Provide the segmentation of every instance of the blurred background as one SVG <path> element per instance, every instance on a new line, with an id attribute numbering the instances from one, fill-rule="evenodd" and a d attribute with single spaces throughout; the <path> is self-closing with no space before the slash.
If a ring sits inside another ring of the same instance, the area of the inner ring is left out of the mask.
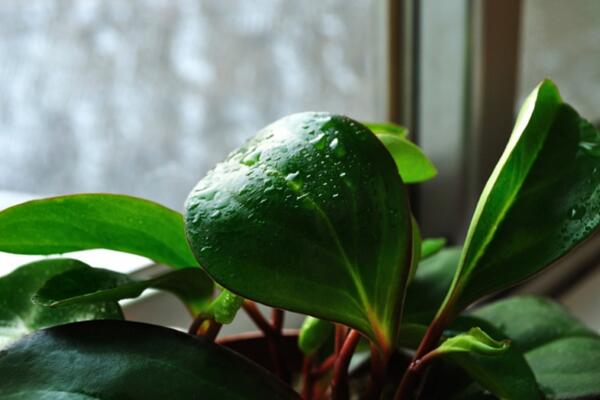
<path id="1" fill-rule="evenodd" d="M 519 105 L 540 80 L 549 76 L 558 84 L 564 98 L 591 121 L 600 120 L 600 0 L 323 0 L 311 3 L 288 0 L 103 0 L 5 0 L 0 3 L 0 121 L 0 208 L 30 198 L 77 192 L 115 192 L 147 197 L 180 211 L 189 190 L 214 165 L 263 126 L 287 114 L 307 110 L 327 110 L 370 121 L 390 120 L 408 126 L 413 140 L 420 144 L 438 167 L 439 177 L 413 190 L 413 204 L 426 236 L 446 236 L 453 244 L 461 242 L 477 198 L 510 133 Z M 600 330 L 600 302 L 594 294 L 600 283 L 600 242 L 597 236 L 535 282 L 517 289 L 556 296 L 583 319 Z M 165 296 L 151 296 L 130 304 L 130 315 L 140 319 L 156 318 L 180 325 L 182 317 Z M 93 264 L 147 275 L 147 261 L 95 252 L 85 260 Z M 164 305 L 164 315 L 146 315 L 151 306 Z M 23 261 L 3 255 L 6 265 Z"/>

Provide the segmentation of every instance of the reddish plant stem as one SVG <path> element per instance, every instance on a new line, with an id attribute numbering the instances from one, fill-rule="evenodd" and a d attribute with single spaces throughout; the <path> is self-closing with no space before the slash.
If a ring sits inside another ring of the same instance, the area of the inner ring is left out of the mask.
<path id="1" fill-rule="evenodd" d="M 275 331 L 281 333 L 282 329 L 283 329 L 284 319 L 284 311 L 280 309 L 274 308 L 272 311 L 272 315 L 271 324 L 272 326 Z"/>
<path id="2" fill-rule="evenodd" d="M 201 314 L 195 318 L 190 327 L 187 333 L 194 335 L 203 337 L 210 341 L 214 341 L 218 335 L 223 324 L 217 322 L 211 317 Z"/>
<path id="3" fill-rule="evenodd" d="M 336 324 L 335 327 L 334 347 L 334 351 L 337 356 L 340 352 L 347 334 L 347 327 L 344 327 L 346 326 L 340 324 Z"/>
<path id="4" fill-rule="evenodd" d="M 378 349 L 371 343 L 371 360 L 370 364 L 371 370 L 371 377 L 368 388 L 367 392 L 366 399 L 377 399 L 380 397 L 381 391 L 385 377 L 385 370 L 387 361 Z"/>
<path id="5" fill-rule="evenodd" d="M 326 374 L 335 364 L 337 358 L 336 355 L 332 355 L 328 357 L 318 366 L 314 372 L 315 377 L 320 377 Z"/>
<path id="6" fill-rule="evenodd" d="M 415 383 L 418 373 L 422 366 L 422 362 L 427 359 L 426 357 L 437 345 L 443 333 L 445 325 L 446 318 L 440 317 L 441 318 L 436 318 L 428 328 L 416 352 L 399 385 L 394 398 L 396 400 L 404 400 L 408 399 L 411 391 Z"/>
<path id="7" fill-rule="evenodd" d="M 314 360 L 312 356 L 307 356 L 304 360 L 302 370 L 302 378 L 303 376 L 302 385 L 301 398 L 304 400 L 312 400 L 313 396 L 314 388 L 314 375 L 312 371 Z"/>
<path id="8" fill-rule="evenodd" d="M 331 385 L 331 400 L 346 400 L 349 398 L 348 383 L 348 369 L 352 356 L 361 337 L 359 332 L 355 330 L 351 330 L 344 341 L 334 366 L 334 370 Z"/>
<path id="9" fill-rule="evenodd" d="M 275 372 L 285 383 L 290 383 L 291 379 L 291 375 L 286 366 L 285 362 L 279 349 L 282 335 L 281 329 L 277 330 L 274 326 L 270 324 L 260 311 L 255 303 L 249 300 L 245 300 L 242 306 L 248 315 L 263 333 L 266 339 Z M 282 327 L 283 319 L 283 313 L 278 318 L 277 325 Z"/>

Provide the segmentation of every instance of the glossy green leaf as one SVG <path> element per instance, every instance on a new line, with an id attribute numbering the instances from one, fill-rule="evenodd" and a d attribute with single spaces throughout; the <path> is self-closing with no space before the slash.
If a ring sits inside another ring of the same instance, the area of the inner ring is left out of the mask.
<path id="1" fill-rule="evenodd" d="M 465 352 L 491 356 L 500 354 L 506 352 L 508 349 L 510 344 L 507 340 L 499 341 L 493 339 L 479 327 L 473 327 L 467 331 L 446 339 L 435 351 L 436 353 L 445 354 Z"/>
<path id="2" fill-rule="evenodd" d="M 286 117 L 265 128 L 202 179 L 186 201 L 186 229 L 193 251 L 207 272 L 221 285 L 236 294 L 269 305 L 339 322 L 360 330 L 382 347 L 391 348 L 397 337 L 401 307 L 411 262 L 411 224 L 406 189 L 397 173 L 392 159 L 379 140 L 364 126 L 346 117 L 322 113 L 301 113 Z"/>
<path id="3" fill-rule="evenodd" d="M 598 136 L 590 134 L 596 131 L 569 106 L 561 102 L 557 88 L 549 81 L 544 81 L 529 96 L 522 108 L 506 149 L 485 187 L 475 211 L 464 246 L 464 250 L 452 291 L 446 302 L 450 314 L 456 313 L 475 300 L 485 295 L 517 283 L 546 267 L 566 253 L 596 230 L 600 222 L 600 158 L 589 150 Z"/>
<path id="4" fill-rule="evenodd" d="M 433 164 L 422 151 L 419 147 L 404 137 L 395 134 L 383 133 L 376 133 L 377 136 L 385 146 L 392 156 L 396 164 L 398 170 L 404 182 L 408 184 L 422 182 L 431 179 L 437 175 L 437 170 Z"/>
<path id="5" fill-rule="evenodd" d="M 362 122 L 364 125 L 377 135 L 386 134 L 395 135 L 401 137 L 406 137 L 408 134 L 408 130 L 404 127 L 400 125 L 388 122 L 388 123 L 364 122 Z"/>
<path id="6" fill-rule="evenodd" d="M 101 399 L 105 400 L 138 399 L 142 400 L 163 399 L 298 399 L 297 395 L 277 378 L 253 363 L 220 346 L 171 329 L 139 323 L 120 321 L 91 321 L 60 326 L 36 332 L 15 343 L 0 354 L 0 399 Z"/>
<path id="7" fill-rule="evenodd" d="M 590 399 L 600 397 L 600 337 L 568 313 L 564 308 L 548 299 L 526 296 L 519 296 L 496 302 L 477 309 L 472 313 L 496 326 L 512 340 L 513 346 L 523 352 L 533 371 L 539 384 L 547 399 Z"/>
<path id="8" fill-rule="evenodd" d="M 311 355 L 317 352 L 327 341 L 333 334 L 334 330 L 334 326 L 331 322 L 322 320 L 308 315 L 305 319 L 301 327 L 298 338 L 298 346 L 305 355 Z"/>
<path id="9" fill-rule="evenodd" d="M 69 259 L 48 259 L 25 265 L 0 279 L 0 348 L 17 339 L 33 331 L 46 327 L 72 322 L 93 319 L 121 319 L 122 315 L 119 305 L 115 302 L 108 301 L 85 305 L 75 305 L 58 309 L 51 309 L 34 304 L 31 299 L 34 294 L 47 280 L 57 275 L 78 267 L 83 264 L 78 261 Z"/>
<path id="10" fill-rule="evenodd" d="M 123 195 L 103 194 L 79 194 L 31 201 L 0 211 L 0 251 L 12 253 L 41 255 L 56 254 L 74 251 L 100 248 L 121 251 L 136 254 L 175 267 L 190 267 L 198 265 L 185 239 L 183 222 L 180 214 L 153 202 Z"/>
<path id="11" fill-rule="evenodd" d="M 434 255 L 444 248 L 446 244 L 446 238 L 429 238 L 423 240 L 421 246 L 421 260 L 429 257 Z"/>
<path id="12" fill-rule="evenodd" d="M 33 298 L 36 303 L 49 307 L 64 306 L 119 300 L 138 297 L 148 288 L 152 288 L 169 291 L 176 295 L 189 309 L 191 313 L 195 315 L 205 308 L 213 292 L 213 282 L 200 268 L 187 268 L 169 272 L 155 278 L 142 281 L 134 279 L 128 275 L 100 268 L 94 268 L 79 262 L 76 267 L 70 269 L 49 279 L 37 292 Z"/>
<path id="13" fill-rule="evenodd" d="M 521 400 L 529 400 L 540 399 L 541 395 L 534 375 L 522 354 L 511 346 L 507 346 L 505 341 L 509 339 L 496 328 L 486 321 L 471 317 L 462 317 L 455 321 L 451 329 L 458 330 L 455 337 L 461 337 L 452 343 L 455 351 L 450 351 L 443 354 L 444 358 L 456 364 L 465 370 L 469 376 L 500 399 Z M 473 327 L 481 328 L 491 335 L 490 340 L 483 339 L 480 334 L 476 334 L 479 342 L 476 346 L 473 340 L 465 341 L 464 331 L 474 333 Z M 464 350 L 469 349 L 474 350 L 477 346 L 477 351 L 456 351 L 459 344 Z M 487 342 L 486 350 L 481 342 Z"/>
<path id="14" fill-rule="evenodd" d="M 222 324 L 228 324 L 232 322 L 243 304 L 244 300 L 243 298 L 232 293 L 225 289 L 223 289 L 220 293 L 209 305 L 202 313 L 212 315 L 215 321 Z"/>
<path id="15" fill-rule="evenodd" d="M 461 248 L 446 248 L 420 262 L 414 278 L 408 287 L 404 311 L 403 323 L 418 323 L 424 325 L 429 325 L 443 301 L 450 286 L 460 258 Z"/>

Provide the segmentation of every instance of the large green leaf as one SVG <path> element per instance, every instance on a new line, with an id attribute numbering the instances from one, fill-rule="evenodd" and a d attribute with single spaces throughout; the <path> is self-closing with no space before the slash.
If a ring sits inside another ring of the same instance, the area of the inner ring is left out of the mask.
<path id="1" fill-rule="evenodd" d="M 249 361 L 222 347 L 177 331 L 161 327 L 138 323 L 121 321 L 91 321 L 60 326 L 36 332 L 26 337 L 0 353 L 0 398 L 5 399 L 97 399 L 110 400 L 133 399 L 298 399 L 297 395 L 274 376 Z"/>
<path id="2" fill-rule="evenodd" d="M 55 276 L 48 280 L 36 293 L 33 300 L 42 305 L 51 307 L 78 304 L 87 304 L 106 301 L 117 301 L 122 299 L 139 297 L 145 289 L 154 288 L 172 292 L 184 302 L 192 314 L 198 314 L 207 304 L 213 293 L 213 282 L 200 268 L 187 268 L 169 272 L 158 277 L 142 281 L 134 279 L 128 275 L 104 269 L 94 268 L 79 262 L 76 267 Z"/>
<path id="3" fill-rule="evenodd" d="M 48 259 L 25 265 L 0 279 L 0 348 L 17 339 L 33 331 L 46 327 L 72 322 L 93 319 L 122 319 L 122 314 L 120 308 L 116 302 L 105 301 L 86 305 L 75 305 L 58 309 L 51 309 L 33 304 L 31 299 L 34 294 L 46 281 L 54 276 L 79 267 L 83 264 L 78 261 L 69 259 Z"/>
<path id="4" fill-rule="evenodd" d="M 485 187 L 477 206 L 467 236 L 459 268 L 450 294 L 446 302 L 447 313 L 453 314 L 482 296 L 514 284 L 532 275 L 558 259 L 596 230 L 600 222 L 600 157 L 593 149 L 600 144 L 600 135 L 568 105 L 562 103 L 557 88 L 549 81 L 544 81 L 529 96 L 522 108 L 506 149 Z"/>
<path id="5" fill-rule="evenodd" d="M 451 333 L 455 330 L 455 336 L 449 339 L 452 349 L 446 349 L 444 358 L 458 365 L 465 370 L 472 379 L 501 399 L 518 400 L 532 400 L 540 398 L 540 393 L 535 377 L 521 352 L 511 346 L 506 346 L 508 338 L 500 331 L 491 324 L 484 320 L 472 317 L 462 317 L 456 320 L 449 330 L 445 334 Z M 485 332 L 493 337 L 486 340 L 478 333 L 476 338 L 464 332 L 479 332 L 480 328 L 473 331 L 473 327 L 482 328 Z"/>
<path id="6" fill-rule="evenodd" d="M 539 384 L 547 399 L 591 399 L 600 397 L 600 336 L 577 320 L 559 305 L 547 299 L 532 297 L 514 297 L 506 300 L 502 300 L 475 310 L 472 314 L 495 325 L 508 337 L 512 340 L 513 346 L 523 352 L 533 371 Z"/>
<path id="7" fill-rule="evenodd" d="M 392 159 L 379 140 L 364 126 L 346 117 L 322 113 L 300 113 L 284 118 L 267 127 L 208 174 L 191 193 L 186 204 L 186 229 L 193 251 L 207 272 L 221 285 L 237 294 L 275 307 L 287 309 L 346 324 L 359 330 L 384 348 L 392 348 L 399 328 L 400 310 L 411 262 L 411 221 L 406 192 Z"/>
<path id="8" fill-rule="evenodd" d="M 429 325 L 443 301 L 446 294 L 452 282 L 460 257 L 461 249 L 457 247 L 453 248 L 445 248 L 423 260 L 419 264 L 415 276 L 408 287 L 404 311 L 403 323 L 418 323 L 424 325 Z"/>
<path id="9" fill-rule="evenodd" d="M 63 253 L 73 251 L 101 248 L 137 254 L 174 267 L 189 267 L 198 265 L 185 239 L 183 222 L 180 214 L 153 202 L 123 195 L 103 194 L 79 194 L 31 201 L 0 211 L 0 251 L 13 253 L 42 255 Z"/>
<path id="10" fill-rule="evenodd" d="M 364 125 L 377 135 L 385 134 L 394 135 L 401 137 L 406 137 L 408 134 L 408 130 L 404 127 L 400 125 L 394 123 L 388 122 L 362 122 Z"/>

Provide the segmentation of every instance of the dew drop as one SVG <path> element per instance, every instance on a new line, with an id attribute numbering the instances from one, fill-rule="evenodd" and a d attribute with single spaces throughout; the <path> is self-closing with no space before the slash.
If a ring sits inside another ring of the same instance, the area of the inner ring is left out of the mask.
<path id="1" fill-rule="evenodd" d="M 211 218 L 215 218 L 220 216 L 221 214 L 220 210 L 217 210 L 213 211 L 210 215 Z"/>
<path id="2" fill-rule="evenodd" d="M 314 147 L 318 150 L 323 150 L 325 147 L 325 134 L 322 133 L 317 136 L 309 141 L 310 144 L 314 145 Z"/>
<path id="3" fill-rule="evenodd" d="M 299 175 L 299 171 L 296 171 L 296 172 L 288 174 L 285 178 L 285 180 L 289 182 L 297 179 Z"/>
<path id="4" fill-rule="evenodd" d="M 586 213 L 586 208 L 583 206 L 579 205 L 572 207 L 569 211 L 569 218 L 573 220 L 580 220 L 584 217 Z"/>
<path id="5" fill-rule="evenodd" d="M 339 158 L 343 157 L 346 153 L 346 151 L 342 143 L 340 142 L 339 142 L 338 138 L 334 138 L 330 143 L 329 146 L 330 148 L 333 152 L 335 156 Z"/>
<path id="6" fill-rule="evenodd" d="M 244 157 L 241 161 L 241 163 L 247 166 L 252 166 L 256 164 L 260 159 L 261 153 L 261 151 L 257 150 L 255 150 Z"/>

